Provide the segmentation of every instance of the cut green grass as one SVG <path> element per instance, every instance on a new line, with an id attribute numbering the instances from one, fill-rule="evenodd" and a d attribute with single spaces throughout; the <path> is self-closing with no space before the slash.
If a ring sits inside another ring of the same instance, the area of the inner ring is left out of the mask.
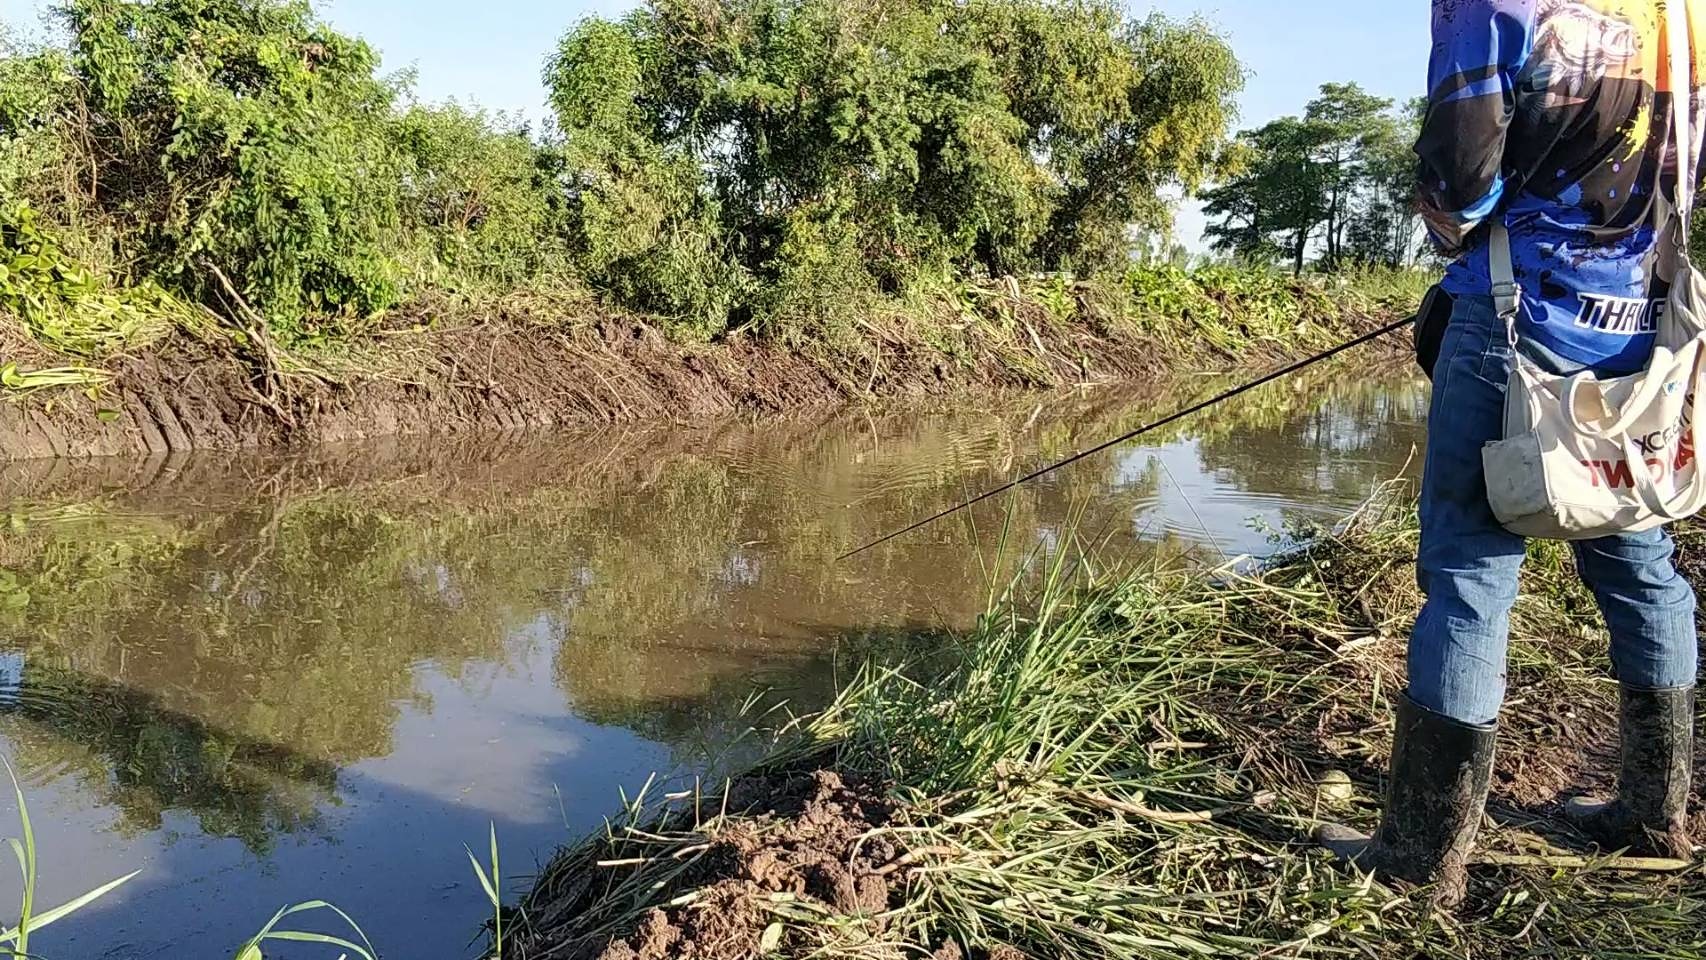
<path id="1" fill-rule="evenodd" d="M 1698 865 L 1670 874 L 1629 873 L 1614 856 L 1548 861 L 1582 842 L 1547 812 L 1557 792 L 1607 772 L 1585 762 L 1583 744 L 1603 751 L 1614 728 L 1602 632 L 1589 620 L 1565 550 L 1537 546 L 1514 621 L 1511 690 L 1492 814 L 1467 909 L 1455 917 L 1432 913 L 1425 892 L 1394 888 L 1336 864 L 1307 840 L 1313 825 L 1326 817 L 1373 824 L 1390 741 L 1389 700 L 1402 686 L 1402 639 L 1419 602 L 1413 570 L 1417 531 L 1410 509 L 1370 505 L 1340 536 L 1325 536 L 1254 573 L 1223 569 L 1210 576 L 1159 567 L 1115 575 L 1068 548 L 1050 558 L 1040 588 L 1012 591 L 949 651 L 930 649 L 864 664 L 832 707 L 791 737 L 733 795 L 774 794 L 816 765 L 861 782 L 883 784 L 894 812 L 873 820 L 860 843 L 888 842 L 903 851 L 889 880 L 888 910 L 877 916 L 849 916 L 806 894 L 784 901 L 756 894 L 751 942 L 782 920 L 776 957 L 895 959 L 928 955 L 950 940 L 974 955 L 1011 945 L 1031 957 L 1076 960 L 1200 957 L 1706 957 L 1706 878 Z M 508 956 L 592 956 L 656 908 L 691 930 L 691 911 L 726 874 L 731 838 L 772 835 L 779 821 L 703 804 L 660 801 L 632 805 L 604 833 L 554 861 L 521 907 L 535 923 L 512 925 Z M 1316 786 L 1330 770 L 1349 773 L 1353 795 Z"/>

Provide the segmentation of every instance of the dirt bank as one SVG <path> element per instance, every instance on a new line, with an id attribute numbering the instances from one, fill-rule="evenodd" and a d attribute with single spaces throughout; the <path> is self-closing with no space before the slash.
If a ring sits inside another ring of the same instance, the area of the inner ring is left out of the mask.
<path id="1" fill-rule="evenodd" d="M 898 320 L 870 331 L 875 348 L 862 353 L 790 348 L 737 335 L 714 345 L 680 345 L 635 322 L 609 318 L 571 331 L 514 320 L 450 330 L 392 333 L 360 359 L 282 366 L 183 337 L 104 365 L 112 379 L 93 391 L 51 390 L 0 398 L 0 460 L 170 453 L 361 440 L 386 436 L 440 436 L 659 420 L 686 421 L 820 409 L 856 401 L 944 398 L 971 391 L 1014 391 L 1145 378 L 1173 362 L 1220 368 L 1268 361 L 1291 352 L 1281 343 L 1262 341 L 1241 352 L 1164 350 L 1156 340 L 1079 323 L 1051 323 L 1039 317 L 1003 331 L 959 331 L 952 342 L 931 342 Z M 1299 334 L 1298 353 L 1332 337 L 1374 328 L 1374 317 L 1353 317 Z M 0 343 L 0 359 L 39 369 L 66 363 L 16 339 Z"/>

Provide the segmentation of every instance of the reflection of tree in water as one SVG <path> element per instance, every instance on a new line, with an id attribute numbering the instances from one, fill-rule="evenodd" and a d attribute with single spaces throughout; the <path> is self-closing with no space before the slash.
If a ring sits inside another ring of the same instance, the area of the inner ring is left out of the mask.
<path id="1" fill-rule="evenodd" d="M 8 562 L 29 603 L 0 615 L 0 642 L 23 651 L 29 665 L 11 729 L 26 763 L 48 756 L 81 757 L 85 783 L 96 783 L 95 769 L 105 769 L 108 789 L 90 789 L 116 804 L 132 828 L 152 828 L 166 808 L 188 809 L 214 835 L 235 836 L 260 849 L 267 834 L 310 826 L 314 806 L 334 798 L 336 765 L 390 753 L 393 727 L 404 704 L 427 705 L 416 684 L 416 665 L 429 661 L 454 676 L 465 661 L 502 659 L 516 626 L 537 614 L 544 587 L 554 582 L 534 558 L 497 548 L 488 528 L 473 529 L 452 516 L 439 523 L 399 522 L 382 509 L 334 495 L 290 500 L 180 521 L 129 521 L 117 511 L 24 526 L 8 545 Z M 462 537 L 493 545 L 482 551 L 466 549 Z"/>
<path id="2" fill-rule="evenodd" d="M 596 722 L 628 728 L 653 741 L 670 744 L 690 763 L 719 759 L 733 744 L 751 748 L 793 718 L 817 709 L 832 699 L 839 683 L 867 657 L 882 650 L 906 650 L 911 657 L 948 648 L 949 637 L 939 627 L 917 623 L 887 628 L 844 631 L 821 639 L 812 649 L 780 655 L 755 651 L 731 655 L 725 651 L 624 644 L 616 641 L 582 640 L 564 650 L 563 658 L 573 657 L 578 666 L 565 670 L 559 662 L 560 681 L 581 715 Z"/>
<path id="3" fill-rule="evenodd" d="M 266 832 L 301 828 L 336 789 L 325 769 L 390 752 L 402 705 L 428 706 L 417 680 L 422 663 L 457 678 L 469 662 L 505 661 L 526 641 L 556 644 L 555 680 L 582 714 L 679 746 L 726 735 L 750 722 L 741 712 L 756 681 L 808 705 L 829 695 L 828 637 L 968 623 L 1017 556 L 1036 544 L 1058 543 L 1077 504 L 1098 503 L 1090 524 L 1134 514 L 1164 479 L 1152 471 L 1122 478 L 1117 457 L 1101 456 L 976 511 L 977 545 L 962 519 L 943 524 L 841 564 L 831 558 L 976 490 L 1119 433 L 1179 405 L 1179 395 L 1082 397 L 965 409 L 946 416 L 893 416 L 694 431 L 663 429 L 489 449 L 444 446 L 432 456 L 378 463 L 372 454 L 327 452 L 325 461 L 290 462 L 257 493 L 254 464 L 196 462 L 182 471 L 195 485 L 0 515 L 0 564 L 11 600 L 0 602 L 0 643 L 26 652 L 33 682 L 68 706 L 12 723 L 28 755 L 76 757 L 91 783 L 102 768 L 132 823 L 151 827 L 166 808 L 192 809 L 207 830 L 257 843 Z M 1387 459 L 1383 426 L 1359 433 L 1315 411 L 1321 399 L 1374 418 L 1381 394 L 1334 386 L 1219 410 L 1154 439 L 1201 433 L 1204 462 L 1259 490 L 1309 492 L 1327 459 L 1363 449 L 1369 461 Z M 1109 550 L 1130 555 L 1153 549 L 1131 522 L 1108 524 Z M 1012 544 L 1007 568 L 989 567 L 990 543 L 1005 522 Z M 271 743 L 291 762 L 279 765 L 260 748 Z M 120 731 L 150 731 L 126 742 Z"/>
<path id="4" fill-rule="evenodd" d="M 167 810 L 188 810 L 208 835 L 236 837 L 257 853 L 269 849 L 276 834 L 310 828 L 316 822 L 318 806 L 335 797 L 336 767 L 279 745 L 212 728 L 194 718 L 165 708 L 150 695 L 82 675 L 26 656 L 12 692 L 0 705 L 0 731 L 13 745 L 26 780 L 37 774 L 74 775 L 86 791 L 121 810 L 127 829 L 158 829 Z"/>
<path id="5" fill-rule="evenodd" d="M 1340 500 L 1365 496 L 1376 484 L 1393 478 L 1397 466 L 1418 457 L 1424 440 L 1428 392 L 1424 384 L 1410 381 L 1402 385 L 1350 379 L 1286 386 L 1255 394 L 1262 404 L 1250 407 L 1248 419 L 1201 433 L 1198 448 L 1204 466 L 1223 473 L 1241 490 L 1304 500 L 1326 491 Z"/>

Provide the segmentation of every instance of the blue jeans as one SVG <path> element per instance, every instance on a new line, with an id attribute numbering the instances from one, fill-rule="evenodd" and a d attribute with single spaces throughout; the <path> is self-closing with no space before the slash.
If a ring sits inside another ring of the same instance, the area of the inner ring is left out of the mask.
<path id="1" fill-rule="evenodd" d="M 1412 633 L 1408 657 L 1409 695 L 1419 706 L 1468 724 L 1494 722 L 1505 697 L 1509 616 L 1518 593 L 1518 575 L 1526 553 L 1525 540 L 1501 527 L 1488 504 L 1480 448 L 1502 435 L 1504 398 L 1513 352 L 1490 297 L 1460 297 L 1444 337 L 1434 379 L 1421 503 L 1421 542 L 1417 574 L 1427 600 Z M 1610 630 L 1612 667 L 1620 683 L 1644 689 L 1670 689 L 1695 683 L 1698 657 L 1694 591 L 1673 567 L 1673 542 L 1664 530 L 1577 543 L 1575 549 L 1578 572 L 1594 594 Z"/>

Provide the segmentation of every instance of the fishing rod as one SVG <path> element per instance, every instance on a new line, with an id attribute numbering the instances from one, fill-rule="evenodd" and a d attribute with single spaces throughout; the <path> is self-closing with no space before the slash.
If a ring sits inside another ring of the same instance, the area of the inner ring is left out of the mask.
<path id="1" fill-rule="evenodd" d="M 844 561 L 1047 475 L 1232 398 L 1262 386 L 1413 324 L 1415 316 L 1383 327 L 1316 355 L 1297 362 L 1166 417 L 995 488 L 837 557 L 836 562 Z"/>

